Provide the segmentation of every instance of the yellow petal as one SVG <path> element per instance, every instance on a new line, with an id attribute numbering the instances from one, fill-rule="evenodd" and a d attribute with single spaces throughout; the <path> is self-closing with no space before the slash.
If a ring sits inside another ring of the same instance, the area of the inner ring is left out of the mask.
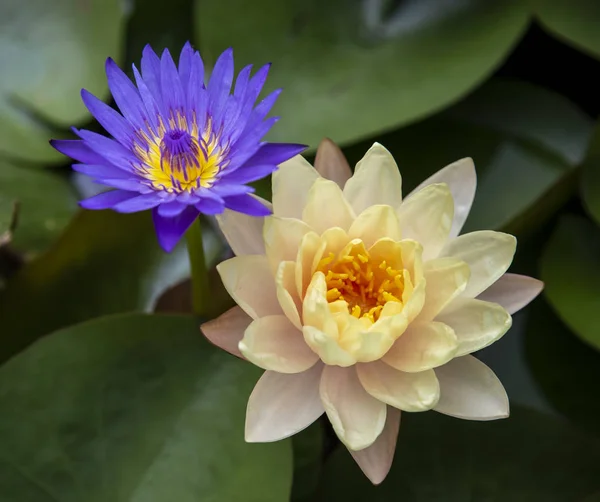
<path id="1" fill-rule="evenodd" d="M 373 444 L 382 432 L 386 421 L 387 408 L 385 404 L 370 396 L 363 388 L 356 374 L 355 368 L 342 368 L 335 366 L 326 366 L 321 377 L 320 392 L 322 402 L 328 417 L 338 437 L 349 450 L 361 450 Z"/>
<path id="2" fill-rule="evenodd" d="M 439 256 L 455 257 L 467 263 L 471 272 L 470 280 L 461 296 L 474 298 L 490 286 L 502 276 L 511 264 L 516 248 L 516 240 L 514 236 L 500 232 L 488 231 L 477 231 L 457 237 L 446 245 Z"/>
<path id="3" fill-rule="evenodd" d="M 299 247 L 305 234 L 311 232 L 311 228 L 307 224 L 300 220 L 292 218 L 281 218 L 274 216 L 270 216 L 265 219 L 263 234 L 265 245 L 265 250 L 272 273 L 275 274 L 281 261 L 292 261 L 296 259 Z"/>
<path id="4" fill-rule="evenodd" d="M 280 165 L 278 170 L 273 173 L 272 178 L 273 204 L 273 211 L 275 215 L 279 217 L 294 218 L 300 219 L 304 208 L 306 204 L 307 195 L 314 182 L 320 177 L 316 170 L 301 156 L 298 155 Z"/>
<path id="5" fill-rule="evenodd" d="M 364 449 L 357 451 L 350 451 L 352 456 L 363 472 L 372 483 L 376 485 L 380 484 L 385 478 L 389 472 L 394 457 L 399 429 L 401 413 L 398 409 L 388 406 L 385 426 L 382 432 L 375 442 L 370 446 Z"/>
<path id="6" fill-rule="evenodd" d="M 337 340 L 338 336 L 338 332 L 337 325 L 332 316 L 326 296 L 327 290 L 327 286 L 324 274 L 321 272 L 316 272 L 313 276 L 303 300 L 303 322 L 304 326 L 311 326 L 325 333 L 331 338 Z"/>
<path id="7" fill-rule="evenodd" d="M 379 205 L 374 205 L 363 211 L 354 221 L 350 227 L 348 234 L 351 239 L 356 238 L 362 239 L 366 247 L 373 245 L 378 239 L 387 238 L 394 241 L 400 241 L 401 235 L 399 222 L 394 210 L 391 206 Z"/>
<path id="8" fill-rule="evenodd" d="M 205 337 L 212 343 L 218 347 L 238 357 L 243 358 L 238 346 L 239 341 L 243 338 L 244 332 L 253 320 L 239 306 L 235 306 L 217 318 L 201 325 L 201 330 Z"/>
<path id="9" fill-rule="evenodd" d="M 263 227 L 265 218 L 252 216 L 232 210 L 226 209 L 223 213 L 216 216 L 218 224 L 233 252 L 238 256 L 256 254 L 265 254 L 265 249 L 263 235 Z M 271 203 L 256 196 L 266 207 L 271 207 Z"/>
<path id="10" fill-rule="evenodd" d="M 355 353 L 357 361 L 365 363 L 374 361 L 380 359 L 384 354 L 388 352 L 393 345 L 403 334 L 407 328 L 408 324 L 408 320 L 404 312 L 393 315 L 387 315 L 387 312 L 382 311 L 382 314 L 378 321 L 373 324 L 369 330 L 361 334 L 361 345 Z M 385 306 L 392 305 L 397 302 L 390 302 Z"/>
<path id="11" fill-rule="evenodd" d="M 322 331 L 312 326 L 303 326 L 303 333 L 305 341 L 310 348 L 314 351 L 325 364 L 329 365 L 333 365 L 341 367 L 349 367 L 355 365 L 357 361 L 355 357 L 340 346 L 336 338 L 334 338 L 329 334 Z"/>
<path id="12" fill-rule="evenodd" d="M 284 315 L 274 315 L 254 320 L 246 330 L 243 338 L 239 343 L 239 348 L 244 357 L 263 369 L 285 373 L 300 373 L 312 367 L 318 361 L 318 356 L 306 345 L 302 333 Z"/>
<path id="13" fill-rule="evenodd" d="M 470 274 L 469 266 L 463 261 L 456 258 L 440 258 L 428 261 L 424 265 L 424 275 L 426 283 L 425 288 L 425 303 L 418 317 L 422 321 L 428 321 L 432 319 L 455 298 L 463 292 L 467 286 L 469 280 Z"/>
<path id="14" fill-rule="evenodd" d="M 477 297 L 480 300 L 497 303 L 505 309 L 512 315 L 526 306 L 543 290 L 544 283 L 534 278 L 526 276 L 506 273 L 499 279 Z"/>
<path id="15" fill-rule="evenodd" d="M 397 213 L 403 237 L 417 241 L 423 246 L 423 261 L 429 260 L 437 257 L 448 239 L 453 219 L 454 205 L 451 193 L 446 184 L 434 184 L 426 187 L 405 200 L 400 206 Z"/>
<path id="16" fill-rule="evenodd" d="M 356 213 L 359 214 L 369 207 L 377 204 L 389 205 L 395 208 L 402 202 L 402 182 L 400 173 L 392 155 L 380 143 L 375 143 L 367 152 L 363 158 L 357 165 L 353 176 L 347 182 L 344 188 L 344 194 Z"/>
<path id="17" fill-rule="evenodd" d="M 311 231 L 303 236 L 299 246 L 296 262 L 295 276 L 298 296 L 302 299 L 311 280 L 313 273 L 313 262 L 315 259 L 320 260 L 324 249 L 324 244 L 321 250 L 322 239 L 315 232 Z"/>
<path id="18" fill-rule="evenodd" d="M 361 383 L 365 390 L 376 399 L 401 410 L 415 412 L 429 410 L 437 404 L 440 393 L 438 381 L 433 370 L 429 370 L 417 373 L 407 373 L 399 371 L 380 361 L 357 365 L 357 373 Z"/>
<path id="19" fill-rule="evenodd" d="M 341 189 L 335 182 L 319 178 L 312 186 L 308 194 L 306 205 L 303 211 L 302 216 L 303 221 L 319 234 L 332 227 L 338 227 L 347 230 L 354 220 L 355 216 L 352 209 L 344 197 Z"/>
<path id="20" fill-rule="evenodd" d="M 410 373 L 424 371 L 445 364 L 455 356 L 458 346 L 458 340 L 452 328 L 441 322 L 414 322 L 408 328 L 404 334 L 395 342 L 393 346 L 383 357 L 384 362 L 398 370 Z"/>
<path id="21" fill-rule="evenodd" d="M 275 278 L 276 286 L 276 292 L 279 303 L 284 313 L 297 329 L 302 330 L 302 325 L 300 315 L 302 304 L 297 292 L 295 274 L 296 262 L 288 261 L 281 262 Z"/>
<path id="22" fill-rule="evenodd" d="M 508 397 L 501 383 L 491 369 L 474 357 L 469 355 L 454 359 L 445 365 L 435 369 L 436 374 L 440 383 L 441 395 L 439 402 L 434 409 L 438 412 L 458 418 L 484 421 L 505 418 L 509 416 L 509 404 Z"/>
<path id="23" fill-rule="evenodd" d="M 246 442 L 272 442 L 287 438 L 301 431 L 310 425 L 325 412 L 319 394 L 319 384 L 323 368 L 320 362 L 304 372 L 293 374 L 284 374 L 270 371 L 266 371 L 258 381 L 249 398 L 246 415 L 245 438 Z"/>
<path id="24" fill-rule="evenodd" d="M 405 198 L 408 199 L 427 186 L 432 184 L 443 183 L 447 184 L 451 192 L 454 203 L 454 216 L 452 226 L 450 232 L 450 239 L 458 236 L 469 214 L 475 195 L 477 181 L 475 167 L 471 158 L 464 158 L 447 166 L 436 173 L 422 183 Z"/>
<path id="25" fill-rule="evenodd" d="M 276 294 L 275 282 L 270 270 L 266 257 L 262 255 L 246 255 L 232 258 L 218 264 L 217 268 L 224 286 L 232 298 L 246 313 L 254 319 L 265 316 L 278 314 L 282 312 Z"/>
<path id="26" fill-rule="evenodd" d="M 334 142 L 327 138 L 322 140 L 317 149 L 314 166 L 317 171 L 322 177 L 336 182 L 342 189 L 352 174 L 350 167 L 342 151 Z"/>
<path id="27" fill-rule="evenodd" d="M 496 341 L 510 329 L 512 322 L 510 314 L 498 304 L 472 299 L 459 298 L 450 304 L 446 309 L 436 316 L 436 320 L 446 324 L 453 329 L 458 340 L 458 350 L 456 355 L 460 356 L 471 353 L 484 348 Z"/>

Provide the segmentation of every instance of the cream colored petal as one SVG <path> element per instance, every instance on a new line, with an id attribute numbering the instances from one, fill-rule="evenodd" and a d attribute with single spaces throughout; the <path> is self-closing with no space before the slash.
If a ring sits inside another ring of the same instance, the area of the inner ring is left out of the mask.
<path id="1" fill-rule="evenodd" d="M 512 261 L 516 248 L 516 238 L 511 235 L 499 232 L 489 231 L 478 231 L 460 236 L 448 243 L 442 251 L 441 256 L 454 257 L 464 261 L 468 264 L 471 272 L 469 283 L 462 294 L 463 297 L 473 298 L 477 296 L 500 278 L 506 272 Z"/>
<path id="2" fill-rule="evenodd" d="M 201 325 L 201 330 L 205 337 L 212 343 L 218 347 L 238 357 L 243 358 L 243 356 L 239 350 L 238 343 L 243 337 L 245 329 L 251 324 L 252 318 L 245 313 L 239 306 L 235 306 L 217 318 Z"/>
<path id="3" fill-rule="evenodd" d="M 426 281 L 423 279 L 417 284 L 409 298 L 404 305 L 403 312 L 409 323 L 412 323 L 419 315 L 423 309 L 426 299 Z"/>
<path id="4" fill-rule="evenodd" d="M 263 227 L 265 218 L 252 216 L 232 210 L 226 209 L 223 213 L 216 216 L 219 226 L 232 250 L 236 256 L 258 254 L 265 254 L 265 249 L 263 237 Z M 255 196 L 267 207 L 272 208 L 271 203 L 259 197 Z"/>
<path id="5" fill-rule="evenodd" d="M 449 165 L 437 172 L 422 183 L 405 198 L 407 199 L 411 197 L 427 186 L 438 183 L 444 183 L 448 185 L 454 201 L 454 216 L 451 230 L 450 231 L 450 239 L 458 236 L 469 214 L 475 195 L 477 182 L 475 167 L 472 158 L 464 158 Z"/>
<path id="6" fill-rule="evenodd" d="M 245 331 L 243 339 L 239 343 L 240 352 L 251 362 L 264 369 L 284 373 L 299 373 L 305 371 L 317 362 L 318 357 L 307 345 L 301 332 L 283 315 L 267 316 L 253 321 Z"/>
<path id="7" fill-rule="evenodd" d="M 304 235 L 301 241 L 296 259 L 296 264 L 295 275 L 298 297 L 303 298 L 307 288 L 312 278 L 313 272 L 313 262 L 315 259 L 320 260 L 325 246 L 318 234 L 312 231 Z"/>
<path id="8" fill-rule="evenodd" d="M 347 231 L 354 220 L 355 216 L 354 212 L 346 200 L 339 186 L 335 182 L 321 178 L 314 183 L 309 192 L 306 204 L 302 214 L 302 220 L 310 226 L 313 230 L 319 234 L 332 227 L 339 227 Z"/>
<path id="9" fill-rule="evenodd" d="M 505 418 L 509 416 L 509 404 L 508 397 L 501 383 L 491 369 L 474 357 L 467 355 L 453 360 L 441 367 L 434 369 L 440 383 L 441 395 L 439 402 L 434 409 L 438 412 L 458 418 L 484 421 Z"/>
<path id="10" fill-rule="evenodd" d="M 330 139 L 324 138 L 318 146 L 314 163 L 314 167 L 321 176 L 337 183 L 342 189 L 352 174 L 350 167 L 341 149 Z"/>
<path id="11" fill-rule="evenodd" d="M 295 262 L 289 261 L 281 262 L 275 278 L 276 284 L 276 292 L 279 303 L 284 313 L 299 331 L 302 329 L 300 314 L 302 310 L 302 303 L 298 295 L 296 285 L 295 270 L 296 266 Z"/>
<path id="12" fill-rule="evenodd" d="M 303 238 L 307 233 L 311 232 L 311 228 L 301 220 L 292 218 L 281 218 L 272 216 L 265 219 L 263 234 L 265 245 L 265 250 L 271 270 L 274 276 L 281 261 L 292 261 L 296 259 L 299 247 Z"/>
<path id="13" fill-rule="evenodd" d="M 320 396 L 327 415 L 338 437 L 349 450 L 360 450 L 371 446 L 382 432 L 386 421 L 386 405 L 374 398 L 365 391 L 358 378 L 355 367 L 345 368 L 334 366 L 325 366 L 320 383 Z"/>
<path id="14" fill-rule="evenodd" d="M 394 344 L 383 358 L 384 362 L 398 370 L 406 372 L 420 372 L 440 366 L 448 362 L 455 356 L 458 346 L 458 340 L 452 328 L 440 322 L 413 322 L 406 331 Z"/>
<path id="15" fill-rule="evenodd" d="M 402 336 L 409 324 L 404 312 L 396 314 L 384 317 L 382 312 L 382 317 L 367 331 L 363 331 L 360 335 L 360 346 L 354 351 L 357 361 L 364 363 L 371 362 L 379 359 L 390 350 L 396 340 Z M 395 302 L 389 302 L 386 307 L 391 304 Z"/>
<path id="16" fill-rule="evenodd" d="M 448 239 L 453 220 L 454 204 L 449 187 L 445 184 L 431 184 L 405 200 L 399 207 L 397 212 L 401 230 L 403 237 L 417 241 L 423 246 L 423 261 L 429 260 L 437 257 Z"/>
<path id="17" fill-rule="evenodd" d="M 303 324 L 306 326 L 312 326 L 325 333 L 333 339 L 337 339 L 338 335 L 337 325 L 334 320 L 329 308 L 329 304 L 326 297 L 327 285 L 323 272 L 318 272 L 313 275 L 305 296 L 303 300 Z"/>
<path id="18" fill-rule="evenodd" d="M 344 188 L 344 194 L 357 215 L 361 213 L 370 206 L 380 204 L 398 207 L 402 200 L 402 182 L 399 170 L 393 157 L 388 150 L 376 142 L 367 152 L 361 161 L 357 164 L 354 174 L 347 182 Z"/>
<path id="19" fill-rule="evenodd" d="M 280 165 L 278 170 L 273 173 L 272 178 L 273 206 L 273 212 L 277 217 L 295 218 L 300 219 L 305 206 L 308 193 L 314 182 L 320 177 L 316 170 L 300 155 L 298 155 Z"/>
<path id="20" fill-rule="evenodd" d="M 362 239 L 366 247 L 371 247 L 378 239 L 387 238 L 397 242 L 401 239 L 401 235 L 399 222 L 394 210 L 391 206 L 381 205 L 375 205 L 369 207 L 356 218 L 348 230 L 348 234 L 351 239 L 357 238 Z"/>
<path id="21" fill-rule="evenodd" d="M 484 348 L 496 341 L 506 333 L 512 324 L 512 318 L 504 308 L 497 304 L 474 299 L 458 298 L 443 311 L 436 316 L 436 320 L 446 324 L 453 329 L 458 340 L 458 349 L 456 355 L 461 356 Z"/>
<path id="22" fill-rule="evenodd" d="M 498 303 L 512 315 L 523 308 L 536 298 L 542 290 L 544 286 L 543 282 L 534 278 L 522 275 L 506 273 L 476 298 L 490 302 Z"/>
<path id="23" fill-rule="evenodd" d="M 246 313 L 254 319 L 265 316 L 278 314 L 282 312 L 277 299 L 275 281 L 271 273 L 266 257 L 262 255 L 247 255 L 232 258 L 218 264 L 217 268 L 224 286 L 232 298 Z"/>
<path id="24" fill-rule="evenodd" d="M 357 373 L 360 381 L 365 390 L 376 399 L 396 408 L 409 412 L 425 411 L 431 409 L 437 404 L 440 393 L 438 381 L 433 370 L 428 370 L 417 373 L 407 373 L 399 371 L 381 361 L 357 365 Z"/>
<path id="25" fill-rule="evenodd" d="M 245 430 L 245 438 L 247 442 L 273 442 L 289 437 L 301 431 L 310 425 L 325 412 L 319 394 L 319 384 L 323 368 L 323 364 L 319 363 L 304 372 L 293 374 L 283 374 L 267 370 L 258 381 L 248 401 Z"/>
<path id="26" fill-rule="evenodd" d="M 336 339 L 323 331 L 311 326 L 304 326 L 303 331 L 304 339 L 307 344 L 320 358 L 326 365 L 333 365 L 341 367 L 349 367 L 355 365 L 357 361 L 354 355 L 342 348 Z"/>
<path id="27" fill-rule="evenodd" d="M 350 451 L 352 456 L 363 472 L 372 483 L 376 485 L 380 484 L 388 474 L 392 464 L 396 447 L 400 423 L 401 411 L 395 408 L 388 406 L 387 411 L 386 423 L 382 432 L 375 442 L 370 446 L 364 449 L 357 451 Z"/>
<path id="28" fill-rule="evenodd" d="M 453 300 L 464 291 L 469 280 L 470 272 L 468 265 L 464 262 L 455 258 L 440 258 L 428 261 L 424 265 L 423 271 L 426 283 L 425 288 L 425 303 L 417 319 L 421 321 L 427 321 L 431 320 Z"/>

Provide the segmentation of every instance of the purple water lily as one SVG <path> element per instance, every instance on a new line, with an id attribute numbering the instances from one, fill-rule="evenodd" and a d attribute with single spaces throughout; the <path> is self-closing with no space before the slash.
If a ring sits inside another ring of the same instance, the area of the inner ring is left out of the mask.
<path id="1" fill-rule="evenodd" d="M 148 45 L 144 48 L 140 72 L 133 66 L 135 86 L 111 58 L 107 60 L 106 70 L 109 87 L 120 114 L 84 89 L 81 98 L 91 113 L 114 139 L 86 130 L 74 130 L 80 140 L 55 140 L 50 143 L 58 150 L 79 162 L 73 165 L 74 170 L 92 177 L 96 182 L 115 189 L 81 201 L 81 206 L 88 209 L 111 209 L 124 213 L 152 209 L 159 243 L 167 252 L 171 251 L 199 214 L 220 214 L 225 208 L 257 216 L 268 214 L 269 210 L 251 194 L 255 190 L 246 184 L 264 177 L 274 171 L 280 163 L 301 152 L 305 145 L 261 142 L 278 117 L 266 118 L 281 91 L 277 89 L 255 106 L 269 70 L 268 64 L 251 76 L 252 65 L 241 69 L 231 93 L 234 75 L 233 50 L 227 49 L 217 60 L 208 84 L 204 85 L 204 65 L 199 53 L 188 43 L 183 47 L 177 67 L 167 49 L 160 58 Z"/>

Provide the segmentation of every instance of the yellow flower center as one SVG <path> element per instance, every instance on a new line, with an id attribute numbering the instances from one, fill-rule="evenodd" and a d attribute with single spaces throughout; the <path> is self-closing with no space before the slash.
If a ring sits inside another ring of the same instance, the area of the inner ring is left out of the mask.
<path id="1" fill-rule="evenodd" d="M 327 285 L 327 301 L 331 304 L 335 302 L 346 302 L 349 313 L 358 319 L 365 318 L 373 322 L 377 321 L 383 308 L 387 302 L 395 302 L 402 303 L 402 297 L 405 287 L 404 272 L 393 267 L 384 259 L 374 259 L 362 244 L 347 248 L 337 256 L 332 253 L 320 260 L 317 270 L 324 273 Z"/>
<path id="2" fill-rule="evenodd" d="M 215 181 L 217 175 L 224 166 L 225 151 L 220 147 L 217 135 L 213 134 L 209 122 L 203 134 L 199 136 L 198 127 L 194 122 L 189 129 L 185 117 L 178 116 L 177 120 L 170 119 L 168 129 L 160 122 L 158 133 L 150 135 L 140 131 L 141 144 L 136 143 L 134 149 L 138 157 L 142 161 L 142 165 L 137 168 L 138 173 L 148 181 L 150 186 L 157 190 L 164 190 L 170 193 L 190 192 L 201 187 L 209 188 Z"/>

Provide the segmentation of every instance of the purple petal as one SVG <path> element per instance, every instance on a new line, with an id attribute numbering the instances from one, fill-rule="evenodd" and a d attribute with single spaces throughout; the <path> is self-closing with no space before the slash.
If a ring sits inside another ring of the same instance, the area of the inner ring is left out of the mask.
<path id="1" fill-rule="evenodd" d="M 114 190 L 107 192 L 101 193 L 90 198 L 80 201 L 79 205 L 86 209 L 95 210 L 99 210 L 113 208 L 115 205 L 136 197 L 138 194 L 134 192 L 128 192 L 120 190 Z"/>
<path id="2" fill-rule="evenodd" d="M 72 169 L 77 172 L 87 175 L 94 178 L 117 178 L 128 179 L 132 177 L 132 173 L 113 166 L 88 164 L 73 164 Z"/>
<path id="3" fill-rule="evenodd" d="M 254 155 L 245 162 L 244 167 L 245 168 L 249 166 L 269 164 L 278 165 L 295 156 L 305 150 L 308 146 L 299 144 L 279 143 L 264 143 Z"/>
<path id="4" fill-rule="evenodd" d="M 82 88 L 81 96 L 84 103 L 90 112 L 102 126 L 105 130 L 124 146 L 131 146 L 134 131 L 131 126 L 119 113 L 86 90 Z"/>
<path id="5" fill-rule="evenodd" d="M 172 218 L 179 215 L 188 205 L 181 202 L 175 200 L 167 203 L 164 203 L 158 206 L 157 209 L 159 215 L 165 218 Z"/>
<path id="6" fill-rule="evenodd" d="M 246 129 L 252 129 L 262 121 L 268 114 L 275 103 L 282 91 L 281 89 L 278 89 L 269 94 L 266 98 L 261 101 L 251 113 L 247 120 Z"/>
<path id="7" fill-rule="evenodd" d="M 222 53 L 217 60 L 213 69 L 208 86 L 208 90 L 210 101 L 210 111 L 213 118 L 218 127 L 220 125 L 221 117 L 227 96 L 229 96 L 233 82 L 234 70 L 233 51 L 230 47 Z"/>
<path id="8" fill-rule="evenodd" d="M 72 158 L 77 161 L 92 164 L 102 164 L 107 162 L 105 158 L 95 152 L 81 140 L 51 140 L 50 143 L 55 149 L 67 156 Z"/>
<path id="9" fill-rule="evenodd" d="M 239 184 L 229 184 L 219 183 L 209 189 L 214 194 L 215 194 L 222 198 L 249 193 L 253 193 L 255 190 L 253 187 L 245 185 Z"/>
<path id="10" fill-rule="evenodd" d="M 156 102 L 152 93 L 148 87 L 144 79 L 143 79 L 135 65 L 132 65 L 132 68 L 140 96 L 145 107 L 146 111 L 146 115 L 155 133 L 158 131 L 158 118 L 163 112 L 160 104 Z"/>
<path id="11" fill-rule="evenodd" d="M 246 121 L 246 119 L 250 114 L 260 93 L 265 82 L 271 65 L 267 64 L 259 69 L 255 75 L 250 80 L 247 86 L 246 92 L 241 107 L 240 120 Z"/>
<path id="12" fill-rule="evenodd" d="M 131 177 L 127 179 L 121 178 L 98 178 L 94 181 L 103 185 L 123 190 L 135 192 L 140 192 L 143 188 L 147 188 L 147 190 L 152 190 L 147 187 L 141 184 L 139 179 Z"/>
<path id="13" fill-rule="evenodd" d="M 190 74 L 192 57 L 194 53 L 193 49 L 189 40 L 184 46 L 180 54 L 178 69 L 179 67 L 179 75 L 181 83 L 184 89 L 186 88 L 188 83 Z"/>
<path id="14" fill-rule="evenodd" d="M 195 112 L 195 119 L 199 130 L 203 131 L 206 120 L 206 115 L 208 104 L 208 92 L 204 86 L 204 66 L 199 54 L 197 53 L 193 56 L 187 93 L 189 113 Z M 191 118 L 188 114 L 190 120 Z"/>
<path id="15" fill-rule="evenodd" d="M 143 79 L 153 97 L 155 102 L 160 105 L 162 102 L 162 96 L 160 90 L 160 82 L 161 78 L 160 71 L 160 60 L 156 53 L 152 49 L 150 45 L 146 45 L 143 50 L 141 62 L 141 70 Z"/>
<path id="16" fill-rule="evenodd" d="M 154 192 L 146 194 L 138 195 L 125 201 L 115 205 L 113 209 L 118 212 L 123 213 L 131 213 L 145 210 L 153 208 L 160 204 L 162 201 L 158 194 Z"/>
<path id="17" fill-rule="evenodd" d="M 110 57 L 106 63 L 106 71 L 108 83 L 112 95 L 123 116 L 127 119 L 136 130 L 144 128 L 145 124 L 145 108 L 136 87 L 126 75 Z"/>
<path id="18" fill-rule="evenodd" d="M 258 200 L 249 194 L 239 195 L 225 198 L 225 206 L 231 210 L 246 214 L 253 216 L 266 216 L 272 213 L 270 209 L 265 206 Z"/>
<path id="19" fill-rule="evenodd" d="M 274 164 L 269 164 L 267 165 L 259 165 L 249 166 L 245 165 L 232 172 L 225 175 L 220 178 L 220 182 L 227 184 L 242 184 L 252 182 L 263 178 L 274 172 L 278 167 Z"/>
<path id="20" fill-rule="evenodd" d="M 268 131 L 279 119 L 279 117 L 271 117 L 263 122 L 251 131 L 246 131 L 242 137 L 235 144 L 230 155 L 230 166 L 232 170 L 237 167 L 242 165 L 258 152 L 259 148 L 263 145 L 260 142 L 263 137 Z"/>
<path id="21" fill-rule="evenodd" d="M 189 206 L 177 216 L 170 218 L 164 217 L 159 214 L 159 208 L 155 208 L 152 213 L 159 244 L 166 252 L 171 252 L 182 237 L 198 216 L 198 210 L 192 206 Z"/>
<path id="22" fill-rule="evenodd" d="M 225 205 L 223 201 L 219 201 L 212 199 L 207 198 L 203 198 L 194 206 L 198 211 L 204 214 L 209 215 L 221 214 L 225 210 Z"/>
<path id="23" fill-rule="evenodd" d="M 85 130 L 79 130 L 77 133 L 93 151 L 104 157 L 103 162 L 107 161 L 116 166 L 129 171 L 132 163 L 139 162 L 136 156 L 129 150 L 116 141 L 96 133 Z"/>
<path id="24" fill-rule="evenodd" d="M 239 72 L 236 82 L 234 92 L 234 96 L 241 101 L 242 101 L 245 95 L 248 85 L 250 75 L 253 65 L 248 65 Z"/>
<path id="25" fill-rule="evenodd" d="M 168 49 L 164 49 L 161 59 L 161 88 L 163 101 L 169 116 L 177 117 L 177 112 L 183 112 L 186 104 L 182 86 L 177 68 Z"/>

